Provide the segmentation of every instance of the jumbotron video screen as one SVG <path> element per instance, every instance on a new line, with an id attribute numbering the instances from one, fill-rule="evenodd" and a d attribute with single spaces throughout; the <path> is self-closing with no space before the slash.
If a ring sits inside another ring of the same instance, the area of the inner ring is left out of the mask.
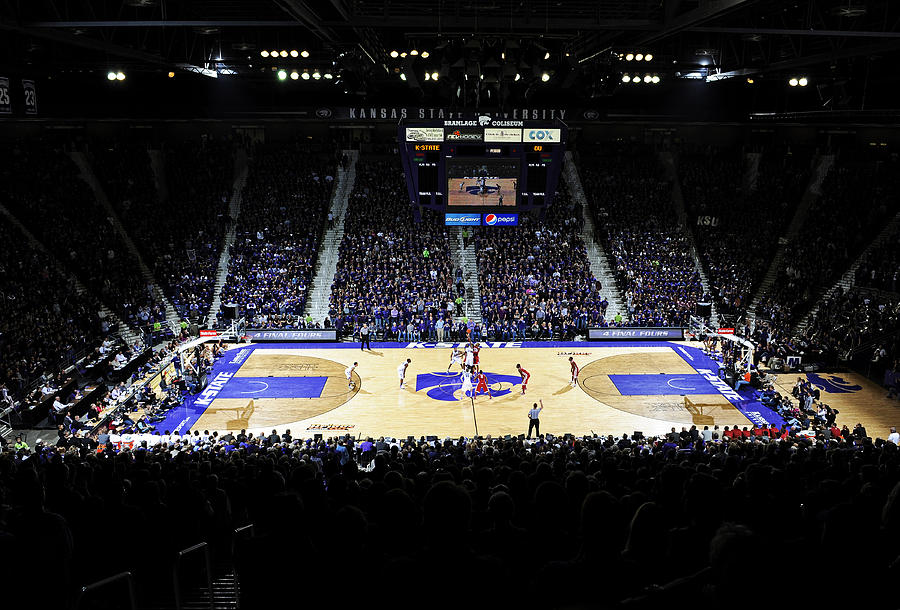
<path id="1" fill-rule="evenodd" d="M 517 205 L 518 184 L 520 173 L 520 165 L 518 160 L 510 159 L 446 159 L 446 173 L 448 181 L 447 195 L 447 205 L 451 207 L 462 207 L 466 206 L 479 207 L 495 206 L 500 207 L 513 207 Z"/>

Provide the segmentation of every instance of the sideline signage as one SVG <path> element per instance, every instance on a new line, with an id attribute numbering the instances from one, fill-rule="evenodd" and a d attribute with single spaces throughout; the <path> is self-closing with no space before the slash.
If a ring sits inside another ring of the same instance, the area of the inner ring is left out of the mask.
<path id="1" fill-rule="evenodd" d="M 337 331 L 334 329 L 300 329 L 292 330 L 286 329 L 282 330 L 278 329 L 249 329 L 245 331 L 244 336 L 255 342 L 337 342 Z"/>
<path id="2" fill-rule="evenodd" d="M 615 328 L 590 328 L 588 332 L 588 340 L 684 340 L 684 328 L 655 328 L 633 327 L 617 327 Z"/>

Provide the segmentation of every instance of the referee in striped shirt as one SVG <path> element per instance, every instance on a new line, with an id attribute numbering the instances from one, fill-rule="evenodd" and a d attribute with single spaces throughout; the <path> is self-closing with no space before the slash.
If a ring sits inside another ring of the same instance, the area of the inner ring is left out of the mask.
<path id="1" fill-rule="evenodd" d="M 533 408 L 528 412 L 529 424 L 528 432 L 526 438 L 530 440 L 532 429 L 535 429 L 536 437 L 540 438 L 539 423 L 539 416 L 541 411 L 544 407 L 543 406 L 542 400 L 539 400 L 540 404 L 540 408 L 537 403 L 533 403 Z"/>

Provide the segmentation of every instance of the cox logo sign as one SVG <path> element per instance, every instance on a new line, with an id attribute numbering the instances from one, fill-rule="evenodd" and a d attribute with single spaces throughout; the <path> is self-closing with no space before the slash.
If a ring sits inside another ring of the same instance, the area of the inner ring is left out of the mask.
<path id="1" fill-rule="evenodd" d="M 529 130 L 525 132 L 525 141 L 542 142 L 558 142 L 560 139 L 560 129 L 545 129 L 541 130 Z"/>
<path id="2" fill-rule="evenodd" d="M 487 226 L 518 226 L 518 214 L 496 214 L 490 213 L 484 215 L 483 224 Z"/>

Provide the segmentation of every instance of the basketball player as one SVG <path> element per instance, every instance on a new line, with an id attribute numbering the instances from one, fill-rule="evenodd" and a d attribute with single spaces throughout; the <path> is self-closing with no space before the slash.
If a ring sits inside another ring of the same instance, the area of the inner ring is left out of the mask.
<path id="1" fill-rule="evenodd" d="M 459 192 L 463 192 L 465 184 L 464 180 L 463 182 L 460 182 L 459 187 Z"/>
<path id="2" fill-rule="evenodd" d="M 477 386 L 474 393 L 475 396 L 482 392 L 488 393 L 490 399 L 492 399 L 492 395 L 489 388 L 487 378 L 484 372 L 479 372 L 477 376 Z"/>
<path id="3" fill-rule="evenodd" d="M 498 204 L 499 206 L 503 206 L 503 195 L 502 193 L 498 193 Z"/>
<path id="4" fill-rule="evenodd" d="M 522 368 L 520 364 L 516 364 L 516 368 L 520 375 L 522 380 L 521 383 L 522 389 L 521 394 L 526 394 L 527 384 L 530 378 L 530 374 L 526 369 Z"/>
<path id="5" fill-rule="evenodd" d="M 405 375 L 408 367 L 412 360 L 408 358 L 407 360 L 399 365 L 397 370 L 400 384 L 400 388 L 408 387 L 405 381 Z"/>
<path id="6" fill-rule="evenodd" d="M 348 381 L 348 388 L 352 390 L 354 383 L 352 380 L 352 375 L 358 365 L 358 362 L 354 362 L 352 366 L 345 369 L 345 373 Z"/>
<path id="7" fill-rule="evenodd" d="M 470 397 L 471 393 L 473 389 L 472 376 L 471 369 L 468 367 L 464 367 L 462 374 L 462 392 L 465 397 Z"/>
<path id="8" fill-rule="evenodd" d="M 480 361 L 479 358 L 479 353 L 481 348 L 479 343 L 475 343 L 473 346 L 473 353 L 474 367 L 479 368 Z"/>
<path id="9" fill-rule="evenodd" d="M 471 343 L 468 343 L 465 349 L 465 362 L 466 368 L 474 368 L 475 364 L 474 354 L 474 350 Z"/>
<path id="10" fill-rule="evenodd" d="M 569 361 L 571 366 L 571 380 L 570 385 L 573 387 L 577 387 L 578 376 L 580 369 L 576 363 L 573 357 L 569 357 Z"/>
<path id="11" fill-rule="evenodd" d="M 447 373 L 449 373 L 453 365 L 458 364 L 463 368 L 463 359 L 461 351 L 460 353 L 454 346 L 451 350 L 450 362 L 448 366 Z"/>

